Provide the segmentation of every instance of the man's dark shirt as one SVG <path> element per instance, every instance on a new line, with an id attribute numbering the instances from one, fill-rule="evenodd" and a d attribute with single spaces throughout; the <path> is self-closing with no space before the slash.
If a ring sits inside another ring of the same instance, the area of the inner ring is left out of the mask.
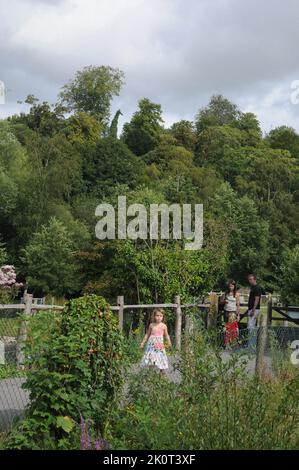
<path id="1" fill-rule="evenodd" d="M 260 302 L 262 293 L 262 289 L 258 284 L 256 285 L 251 287 L 248 303 L 248 308 L 249 310 L 253 308 L 254 307 L 255 297 L 259 296 L 259 301 L 256 307 L 256 309 L 260 309 Z"/>

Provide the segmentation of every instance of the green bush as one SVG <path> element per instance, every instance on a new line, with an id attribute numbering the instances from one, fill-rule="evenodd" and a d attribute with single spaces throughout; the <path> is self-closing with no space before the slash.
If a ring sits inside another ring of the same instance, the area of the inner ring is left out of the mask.
<path id="1" fill-rule="evenodd" d="M 29 327 L 30 332 L 26 348 L 27 366 L 29 370 L 25 386 L 30 391 L 30 404 L 25 419 L 11 435 L 8 445 L 11 448 L 51 449 L 56 448 L 78 448 L 80 439 L 80 416 L 92 421 L 95 435 L 104 438 L 110 415 L 123 381 L 124 343 L 122 334 L 119 329 L 117 320 L 104 299 L 94 295 L 89 295 L 67 302 L 63 313 L 43 312 L 32 318 Z"/>

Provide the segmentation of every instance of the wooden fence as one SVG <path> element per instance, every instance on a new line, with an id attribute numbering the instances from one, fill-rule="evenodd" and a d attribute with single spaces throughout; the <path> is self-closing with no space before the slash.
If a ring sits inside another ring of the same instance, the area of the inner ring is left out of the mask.
<path id="1" fill-rule="evenodd" d="M 182 304 L 181 299 L 179 295 L 175 296 L 174 303 L 156 304 L 130 304 L 126 305 L 124 302 L 124 296 L 117 296 L 117 305 L 110 307 L 112 311 L 116 311 L 118 315 L 119 326 L 122 331 L 124 322 L 124 316 L 126 311 L 160 308 L 172 308 L 175 312 L 175 348 L 179 350 L 181 347 L 182 323 L 183 309 L 198 307 L 199 310 L 207 312 L 207 324 L 209 328 L 216 324 L 218 311 L 218 297 L 217 293 L 210 293 L 209 302 L 202 304 L 197 303 L 187 304 Z M 29 319 L 35 312 L 43 310 L 52 310 L 63 311 L 64 306 L 37 304 L 33 304 L 31 294 L 24 295 L 24 303 L 16 304 L 4 304 L 0 305 L 0 310 L 24 310 L 24 317 L 20 325 L 17 338 L 17 362 L 20 367 L 24 362 L 24 355 L 23 351 L 25 342 L 27 337 L 27 324 Z M 191 319 L 187 314 L 185 321 L 185 327 L 187 331 L 191 331 L 192 327 L 191 323 Z"/>
<path id="2" fill-rule="evenodd" d="M 124 296 L 117 296 L 117 305 L 110 307 L 112 311 L 116 311 L 118 315 L 119 327 L 123 330 L 125 311 L 142 310 L 158 308 L 169 308 L 174 309 L 175 315 L 175 349 L 180 350 L 181 344 L 183 309 L 196 308 L 200 311 L 207 312 L 207 328 L 210 329 L 217 325 L 219 314 L 219 293 L 211 292 L 207 303 L 197 303 L 183 304 L 179 295 L 175 296 L 174 303 L 141 304 L 125 305 Z M 258 338 L 256 353 L 256 372 L 259 373 L 263 370 L 263 363 L 268 333 L 268 327 L 274 320 L 291 321 L 299 325 L 299 307 L 281 307 L 273 306 L 271 293 L 267 295 L 267 311 L 262 314 L 260 320 L 260 331 Z M 24 303 L 18 304 L 14 304 L 0 305 L 0 310 L 24 310 L 24 317 L 20 325 L 17 338 L 17 363 L 21 367 L 24 362 L 24 345 L 27 335 L 27 326 L 28 320 L 36 311 L 43 310 L 52 310 L 63 311 L 64 306 L 37 304 L 33 304 L 32 299 L 32 295 L 27 293 L 24 297 Z M 192 332 L 192 318 L 186 313 L 185 320 L 185 332 Z M 278 312 L 283 316 L 279 318 L 273 318 L 273 310 Z M 240 304 L 244 307 L 247 304 Z M 244 317 L 246 313 L 240 316 Z"/>

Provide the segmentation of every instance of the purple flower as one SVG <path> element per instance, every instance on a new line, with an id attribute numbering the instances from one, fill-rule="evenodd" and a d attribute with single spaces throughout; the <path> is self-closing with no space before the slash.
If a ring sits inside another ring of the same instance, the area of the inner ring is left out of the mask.
<path id="1" fill-rule="evenodd" d="M 90 450 L 94 448 L 95 451 L 96 450 L 101 450 L 101 442 L 102 442 L 100 438 L 97 438 L 94 443 L 94 447 L 92 445 L 89 433 L 87 424 L 84 419 L 81 413 L 80 414 L 80 419 L 81 439 L 81 450 Z"/>
<path id="2" fill-rule="evenodd" d="M 83 450 L 87 450 L 91 448 L 90 438 L 88 432 L 87 426 L 84 419 L 82 415 L 80 413 L 80 419 L 81 437 L 81 449 Z"/>
<path id="3" fill-rule="evenodd" d="M 95 444 L 95 450 L 101 450 L 100 440 L 98 439 L 96 439 Z"/>

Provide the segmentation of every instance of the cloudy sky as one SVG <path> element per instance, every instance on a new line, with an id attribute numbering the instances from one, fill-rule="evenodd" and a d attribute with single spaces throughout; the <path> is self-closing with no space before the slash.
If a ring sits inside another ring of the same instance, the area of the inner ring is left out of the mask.
<path id="1" fill-rule="evenodd" d="M 112 110 L 121 109 L 124 115 L 121 122 L 129 120 L 137 105 L 139 99 L 146 97 L 162 105 L 166 126 L 180 119 L 193 119 L 199 108 L 206 104 L 213 93 L 221 93 L 239 105 L 242 110 L 255 112 L 260 120 L 265 131 L 282 124 L 292 125 L 299 131 L 299 105 L 291 102 L 292 82 L 299 80 L 298 46 L 299 42 L 299 0 L 15 0 L 0 0 L 0 78 L 6 85 L 6 104 L 0 104 L 0 118 L 26 109 L 25 105 L 16 103 L 31 93 L 44 100 L 54 103 L 62 85 L 74 76 L 75 71 L 87 65 L 108 65 L 119 68 L 125 72 L 126 82 L 119 97 L 114 99 Z"/>

